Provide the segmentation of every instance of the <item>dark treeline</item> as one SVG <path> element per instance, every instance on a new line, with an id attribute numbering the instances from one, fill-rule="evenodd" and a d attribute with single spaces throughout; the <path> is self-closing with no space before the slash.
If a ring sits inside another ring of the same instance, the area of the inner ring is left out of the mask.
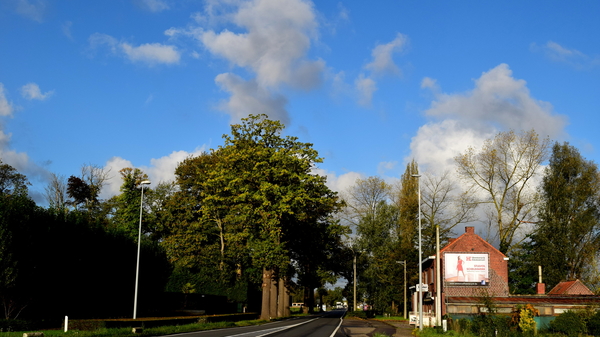
<path id="1" fill-rule="evenodd" d="M 342 200 L 324 184 L 326 178 L 312 173 L 313 166 L 322 161 L 310 143 L 301 143 L 294 137 L 282 137 L 283 124 L 260 115 L 247 118 L 232 127 L 232 135 L 225 135 L 225 145 L 179 163 L 174 182 L 160 182 L 147 187 L 148 176 L 137 168 L 125 168 L 118 172 L 122 179 L 120 193 L 107 200 L 100 199 L 99 194 L 110 175 L 104 169 L 91 165 L 83 166 L 81 174 L 67 177 L 54 175 L 45 191 L 50 207 L 40 208 L 28 197 L 26 177 L 4 163 L 0 175 L 0 299 L 6 318 L 57 319 L 66 315 L 75 318 L 131 317 L 133 309 L 138 231 L 141 211 L 142 248 L 139 283 L 138 317 L 172 313 L 181 309 L 203 309 L 208 311 L 259 311 L 266 318 L 285 315 L 282 305 L 292 293 L 301 294 L 308 310 L 313 311 L 315 302 L 314 290 L 335 282 L 342 273 L 343 259 L 350 257 L 341 239 L 348 229 L 332 216 L 344 206 Z"/>
<path id="2" fill-rule="evenodd" d="M 134 288 L 137 244 L 128 237 L 116 231 L 109 231 L 90 221 L 86 213 L 76 211 L 65 213 L 39 207 L 26 195 L 2 194 L 0 198 L 0 229 L 2 236 L 2 251 L 0 258 L 2 265 L 1 297 L 5 318 L 23 318 L 56 320 L 66 315 L 74 318 L 131 316 Z M 147 302 L 163 290 L 170 268 L 165 255 L 156 244 L 144 241 L 142 247 L 142 260 L 141 276 L 144 280 L 140 285 L 140 300 Z"/>

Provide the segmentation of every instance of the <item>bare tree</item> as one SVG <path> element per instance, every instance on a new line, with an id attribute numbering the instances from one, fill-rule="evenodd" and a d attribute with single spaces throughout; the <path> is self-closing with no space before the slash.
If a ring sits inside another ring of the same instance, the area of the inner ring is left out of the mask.
<path id="1" fill-rule="evenodd" d="M 535 187 L 530 185 L 538 173 L 542 164 L 548 158 L 550 142 L 548 138 L 541 139 L 535 130 L 518 133 L 512 131 L 499 133 L 492 139 L 486 140 L 479 152 L 471 147 L 466 152 L 455 157 L 459 174 L 470 187 L 483 192 L 483 198 L 478 203 L 492 205 L 489 222 L 490 232 L 497 236 L 500 251 L 507 253 L 511 248 L 518 233 L 519 228 L 522 223 L 519 219 L 526 220 L 533 218 L 536 198 Z"/>
<path id="2" fill-rule="evenodd" d="M 425 225 L 424 236 L 426 255 L 435 252 L 435 243 L 436 227 L 439 227 L 439 233 L 441 242 L 445 242 L 453 234 L 453 228 L 459 224 L 471 222 L 477 220 L 474 211 L 477 205 L 474 199 L 474 195 L 471 190 L 460 191 L 458 187 L 452 179 L 449 172 L 446 171 L 439 175 L 435 175 L 431 173 L 425 173 L 422 178 L 422 189 L 421 193 L 423 221 Z"/>
<path id="3" fill-rule="evenodd" d="M 49 204 L 49 207 L 58 210 L 66 210 L 68 202 L 67 187 L 67 178 L 63 175 L 58 175 L 51 172 L 51 178 L 49 184 L 45 188 L 45 196 Z"/>
<path id="4" fill-rule="evenodd" d="M 93 201 L 98 201 L 97 199 L 105 182 L 110 178 L 110 169 L 106 169 L 94 164 L 84 164 L 81 169 L 81 174 L 82 180 L 90 186 L 90 190 Z"/>
<path id="5" fill-rule="evenodd" d="M 355 227 L 363 217 L 374 217 L 378 204 L 382 201 L 386 201 L 390 196 L 391 186 L 385 182 L 382 178 L 373 176 L 365 179 L 358 179 L 355 184 L 342 195 L 347 205 L 344 215 L 346 220 Z"/>

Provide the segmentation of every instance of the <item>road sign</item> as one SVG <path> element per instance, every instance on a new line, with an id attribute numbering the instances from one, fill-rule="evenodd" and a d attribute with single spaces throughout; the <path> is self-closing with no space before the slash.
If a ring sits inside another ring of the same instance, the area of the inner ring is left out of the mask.
<path id="1" fill-rule="evenodd" d="M 421 291 L 423 292 L 427 292 L 428 290 L 428 284 L 421 284 Z M 419 286 L 417 283 L 416 288 L 417 293 L 419 290 Z"/>

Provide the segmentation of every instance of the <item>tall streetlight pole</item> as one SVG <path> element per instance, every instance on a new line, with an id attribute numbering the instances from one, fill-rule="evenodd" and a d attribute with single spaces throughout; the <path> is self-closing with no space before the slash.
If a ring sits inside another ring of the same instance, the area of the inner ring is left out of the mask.
<path id="1" fill-rule="evenodd" d="M 134 302 L 133 319 L 137 319 L 137 303 L 138 291 L 139 269 L 140 256 L 141 238 L 142 219 L 143 201 L 143 194 L 145 185 L 151 185 L 151 181 L 145 180 L 140 183 L 142 190 L 141 190 L 140 213 L 138 240 L 137 259 L 136 270 L 135 287 Z"/>
<path id="2" fill-rule="evenodd" d="M 353 292 L 354 290 L 353 302 L 354 306 L 352 311 L 356 311 L 357 309 L 357 301 L 356 297 L 357 293 L 356 288 L 357 288 L 356 281 L 357 281 L 356 274 L 356 254 L 354 254 L 353 263 Z"/>
<path id="3" fill-rule="evenodd" d="M 423 330 L 423 307 L 422 309 L 423 303 L 422 290 L 423 286 L 422 279 L 422 244 L 421 221 L 421 196 L 420 179 L 421 175 L 417 174 L 413 174 L 412 177 L 416 177 L 418 182 L 418 200 L 419 198 L 418 207 L 418 225 L 419 247 L 419 262 L 418 260 L 419 268 L 419 277 L 418 294 L 419 300 L 418 304 L 419 318 L 419 330 Z"/>
<path id="4" fill-rule="evenodd" d="M 441 287 L 441 271 L 440 248 L 440 236 L 439 234 L 440 230 L 440 226 L 436 224 L 436 264 L 435 268 L 436 272 L 436 289 L 435 304 L 436 322 L 436 326 L 441 326 L 441 302 L 442 298 L 441 296 L 442 292 Z"/>

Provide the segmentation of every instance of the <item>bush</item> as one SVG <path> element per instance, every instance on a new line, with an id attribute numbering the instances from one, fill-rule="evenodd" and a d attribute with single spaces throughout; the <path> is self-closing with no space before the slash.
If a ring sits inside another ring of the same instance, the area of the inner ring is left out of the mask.
<path id="1" fill-rule="evenodd" d="M 367 312 L 365 311 L 349 311 L 346 313 L 346 317 L 354 317 L 364 319 L 368 318 L 367 316 Z"/>
<path id="2" fill-rule="evenodd" d="M 0 319 L 0 332 L 24 331 L 29 330 L 34 330 L 35 328 L 33 323 L 29 321 L 24 320 L 10 319 Z"/>
<path id="3" fill-rule="evenodd" d="M 570 336 L 577 336 L 578 334 L 582 334 L 586 332 L 586 326 L 585 321 L 581 315 L 574 311 L 568 311 L 561 314 L 552 321 L 550 322 L 549 327 L 552 332 L 564 334 Z"/>
<path id="4" fill-rule="evenodd" d="M 588 334 L 596 336 L 600 336 L 600 311 L 598 312 L 597 312 L 589 318 L 587 325 L 587 330 Z"/>
<path id="5" fill-rule="evenodd" d="M 511 335 L 510 328 L 510 317 L 506 316 L 498 315 L 476 315 L 472 322 L 471 331 L 475 334 L 484 337 L 507 336 Z"/>

